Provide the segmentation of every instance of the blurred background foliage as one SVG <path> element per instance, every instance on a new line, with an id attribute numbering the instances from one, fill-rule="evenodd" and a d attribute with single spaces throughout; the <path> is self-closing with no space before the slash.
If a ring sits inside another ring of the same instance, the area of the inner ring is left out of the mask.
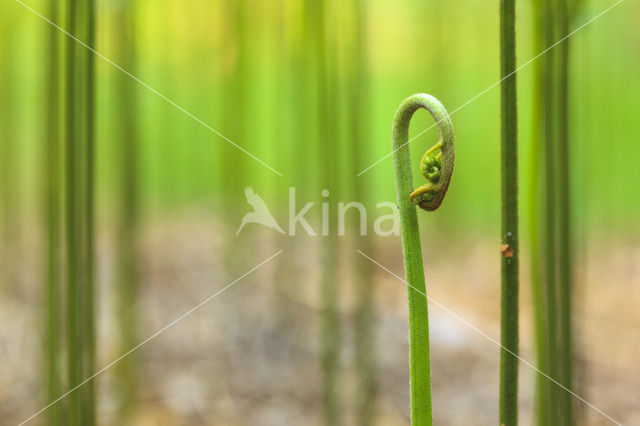
<path id="1" fill-rule="evenodd" d="M 321 189 L 330 189 L 332 202 L 359 200 L 368 205 L 396 199 L 390 156 L 357 177 L 359 173 L 391 152 L 391 122 L 398 104 L 411 93 L 426 92 L 439 98 L 451 113 L 456 131 L 456 168 L 446 201 L 436 213 L 420 216 L 428 238 L 441 234 L 447 250 L 455 254 L 472 241 L 486 241 L 491 249 L 499 234 L 499 92 L 498 3 L 474 0 L 455 2 L 377 0 L 353 2 L 297 0 L 255 1 L 97 0 L 95 50 L 284 175 L 277 175 L 106 61 L 96 56 L 95 200 L 98 264 L 122 265 L 127 260 L 103 255 L 101 230 L 123 229 L 114 246 L 135 257 L 137 243 L 128 238 L 140 224 L 156 224 L 164 218 L 196 210 L 213 219 L 209 231 L 224 241 L 206 254 L 221 259 L 229 277 L 247 270 L 246 265 L 229 264 L 253 250 L 249 237 L 272 238 L 258 232 L 231 237 L 246 210 L 243 189 L 252 185 L 284 227 L 288 208 L 288 187 L 296 187 L 298 204 L 323 201 Z M 571 37 L 569 123 L 571 159 L 571 208 L 577 264 L 582 265 L 601 242 L 636 241 L 640 211 L 640 152 L 637 96 L 640 92 L 637 18 L 640 5 L 629 1 L 620 5 Z M 39 316 L 37 294 L 43 287 L 36 268 L 25 274 L 25 267 L 41 265 L 46 253 L 38 245 L 43 233 L 47 113 L 48 61 L 51 26 L 14 0 L 0 4 L 0 208 L 3 248 L 1 292 L 25 297 L 28 315 Z M 529 160 L 539 141 L 534 138 L 534 67 L 531 63 L 518 72 L 522 251 L 529 247 L 527 230 L 536 209 L 529 205 L 539 165 Z M 517 2 L 518 64 L 524 64 L 542 52 L 535 50 L 534 1 Z M 602 0 L 582 1 L 569 26 L 573 30 L 612 4 Z M 298 267 L 313 276 L 336 259 L 325 261 L 305 239 L 302 244 L 316 263 Z M 434 126 L 411 144 L 414 161 L 438 138 Z M 434 124 L 426 113 L 418 113 L 412 123 L 411 135 L 417 135 Z M 48 0 L 30 0 L 27 4 L 46 17 L 51 15 Z M 322 242 L 326 253 L 338 257 L 340 241 Z M 385 239 L 376 242 L 381 258 L 392 252 Z M 430 248 L 424 254 L 455 265 L 456 258 L 442 259 Z M 128 346 L 145 336 L 118 336 Z M 486 257 L 485 268 L 498 268 L 497 257 Z M 295 283 L 295 273 L 285 269 L 278 274 Z M 148 265 L 140 280 L 150 282 L 153 276 Z M 134 292 L 123 297 L 131 304 L 141 296 Z M 100 366 L 112 359 L 102 351 Z M 309 216 L 319 223 L 318 207 Z M 98 273 L 99 287 L 109 280 Z M 390 262 L 399 265 L 398 249 Z M 589 268 L 578 274 L 577 287 Z M 350 274 L 341 269 L 334 273 L 339 277 Z M 300 245 L 276 239 L 276 244 Z M 125 321 L 113 329 L 127 329 Z M 120 333 L 107 330 L 102 337 Z"/>
<path id="2" fill-rule="evenodd" d="M 282 179 L 243 154 L 234 158 L 244 172 L 230 192 L 240 199 L 244 186 L 253 184 L 264 197 L 282 197 L 289 185 L 323 187 L 317 172 L 322 165 L 311 156 L 294 156 L 296 145 L 312 145 L 318 130 L 317 115 L 312 114 L 316 90 L 312 82 L 295 84 L 300 70 L 293 61 L 309 59 L 308 42 L 302 39 L 310 23 L 303 21 L 300 1 L 258 2 L 247 8 L 245 20 L 246 99 L 241 99 L 243 116 L 224 121 L 238 106 L 222 96 L 240 52 L 225 2 L 155 2 L 136 0 L 135 76 L 284 174 Z M 367 76 L 370 92 L 367 108 L 371 125 L 359 172 L 390 152 L 390 123 L 398 103 L 412 92 L 423 91 L 435 94 L 452 112 L 497 81 L 497 6 L 473 0 L 446 6 L 436 2 L 403 2 L 371 1 L 364 4 L 366 20 Z M 572 180 L 576 219 L 585 230 L 620 231 L 635 223 L 640 205 L 640 169 L 635 166 L 639 148 L 632 140 L 639 130 L 634 103 L 640 82 L 634 78 L 637 36 L 632 19 L 636 5 L 631 2 L 601 18 L 572 37 L 571 78 L 571 132 L 574 136 Z M 216 206 L 224 204 L 221 173 L 226 142 L 140 85 L 130 88 L 138 98 L 140 197 L 145 210 L 197 203 Z M 4 174 L 13 173 L 12 186 L 25 211 L 35 211 L 39 178 L 33 169 L 42 150 L 43 88 L 47 78 L 46 58 L 48 25 L 15 2 L 3 4 L 2 56 L 3 88 L 3 129 L 6 140 L 19 140 L 19 144 L 2 143 L 15 159 L 3 166 Z M 495 166 L 498 155 L 498 91 L 494 88 L 453 114 L 458 143 L 455 183 L 445 205 L 428 219 L 454 232 L 474 230 L 492 235 L 498 224 L 499 168 Z M 97 190 L 101 215 L 109 215 L 121 160 L 117 154 L 118 124 L 121 118 L 116 86 L 128 76 L 97 57 Z M 347 3 L 332 3 L 327 18 L 327 37 L 334 46 L 340 99 L 348 97 L 344 70 L 352 64 L 347 44 L 351 27 Z M 123 2 L 98 2 L 96 51 L 119 64 L 123 48 L 115 41 L 122 30 L 118 15 Z M 521 187 L 526 200 L 531 123 L 532 65 L 518 72 L 521 155 Z M 524 63 L 539 53 L 532 48 L 532 4 L 525 1 L 518 2 L 518 64 Z M 393 200 L 394 192 L 390 157 L 359 177 L 369 182 L 375 200 Z M 571 27 L 576 28 L 610 4 L 593 0 L 581 6 Z M 434 128 L 411 144 L 417 154 L 437 136 Z M 353 172 L 342 155 L 336 156 L 341 180 L 348 181 Z M 418 115 L 411 133 L 416 134 L 432 125 L 426 114 Z M 298 113 L 303 116 L 304 139 L 293 138 Z M 346 102 L 337 107 L 342 128 L 348 118 Z M 35 1 L 30 5 L 46 15 L 47 3 Z M 340 133 L 341 154 L 347 149 L 348 135 Z M 233 127 L 242 128 L 243 140 L 235 138 Z"/>

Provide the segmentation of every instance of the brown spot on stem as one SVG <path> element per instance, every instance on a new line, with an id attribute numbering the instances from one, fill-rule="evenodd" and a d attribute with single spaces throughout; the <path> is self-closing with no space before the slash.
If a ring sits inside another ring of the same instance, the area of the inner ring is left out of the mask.
<path id="1" fill-rule="evenodd" d="M 512 247 L 508 244 L 500 244 L 500 251 L 502 255 L 506 258 L 512 258 L 514 255 L 514 251 Z"/>

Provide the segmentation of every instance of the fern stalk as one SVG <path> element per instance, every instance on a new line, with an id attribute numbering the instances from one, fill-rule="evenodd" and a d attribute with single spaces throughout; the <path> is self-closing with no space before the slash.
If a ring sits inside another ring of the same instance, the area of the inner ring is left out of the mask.
<path id="1" fill-rule="evenodd" d="M 60 90 L 59 86 L 60 68 L 58 60 L 60 39 L 60 32 L 52 26 L 49 32 L 49 64 L 47 106 L 47 146 L 45 164 L 45 192 L 47 243 L 47 312 L 46 319 L 47 339 L 46 343 L 47 359 L 47 401 L 53 401 L 62 393 L 60 372 L 61 340 L 61 257 L 60 253 L 61 243 L 60 223 L 61 211 L 61 179 L 60 170 L 61 162 L 60 151 L 59 104 Z M 47 414 L 49 426 L 56 426 L 61 424 L 60 407 L 55 403 L 49 410 Z M 50 4 L 51 18 L 55 23 L 58 19 L 56 1 L 52 0 Z"/>
<path id="2" fill-rule="evenodd" d="M 93 274 L 93 152 L 94 124 L 94 55 L 70 37 L 66 37 L 65 51 L 65 88 L 64 105 L 65 113 L 66 201 L 65 205 L 67 298 L 66 303 L 67 353 L 68 387 L 73 388 L 94 371 L 95 352 Z M 94 44 L 94 17 L 93 0 L 70 0 L 64 4 L 66 15 L 67 30 L 80 40 L 85 40 L 90 47 Z M 68 425 L 89 426 L 95 424 L 95 397 L 94 382 L 90 381 L 69 395 Z"/>
<path id="3" fill-rule="evenodd" d="M 541 251 L 541 245 L 544 241 L 540 234 L 541 217 L 543 213 L 542 190 L 540 171 L 544 171 L 541 155 L 544 130 L 544 100 L 542 94 L 545 83 L 544 65 L 545 57 L 533 64 L 534 70 L 532 120 L 533 126 L 531 142 L 530 171 L 529 183 L 530 187 L 529 210 L 531 249 L 531 273 L 534 308 L 534 316 L 536 331 L 536 344 L 538 368 L 542 371 L 548 373 L 550 366 L 550 362 L 548 350 L 548 335 L 549 329 L 547 325 L 548 309 L 542 261 L 544 257 Z M 540 426 L 550 424 L 550 383 L 543 375 L 536 375 L 537 422 Z M 544 49 L 544 0 L 534 0 L 534 55 Z"/>
<path id="4" fill-rule="evenodd" d="M 329 204 L 329 211 L 334 211 L 339 181 L 338 170 L 335 166 L 338 160 L 337 140 L 339 136 L 337 127 L 336 104 L 335 50 L 333 45 L 328 43 L 330 39 L 326 28 L 329 15 L 329 7 L 335 3 L 318 0 L 310 0 L 308 4 L 311 21 L 311 46 L 316 68 L 319 130 L 318 135 L 319 158 L 323 166 L 320 170 L 320 182 L 329 189 L 329 198 L 323 201 Z M 322 267 L 321 278 L 322 331 L 321 336 L 321 361 L 323 380 L 322 395 L 325 425 L 335 426 L 342 425 L 340 385 L 340 335 L 341 321 L 338 303 L 339 297 L 339 280 L 337 275 L 338 257 L 337 223 L 335 215 L 329 215 L 329 234 L 322 239 L 321 244 Z"/>
<path id="5" fill-rule="evenodd" d="M 516 38 L 515 33 L 515 0 L 501 0 L 500 5 L 501 101 L 501 158 L 502 180 L 501 188 L 502 200 L 501 257 L 502 284 L 501 297 L 501 338 L 500 377 L 500 425 L 517 425 L 518 413 L 518 326 L 519 322 L 518 303 L 519 294 L 518 259 L 519 255 L 518 240 L 518 210 L 517 109 L 515 59 Z"/>
<path id="6" fill-rule="evenodd" d="M 557 66 L 557 51 L 551 50 L 543 59 L 543 112 L 544 134 L 544 216 L 544 262 L 543 266 L 545 280 L 546 324 L 547 329 L 546 339 L 547 358 L 549 362 L 548 374 L 558 381 L 560 372 L 558 359 L 559 351 L 557 308 L 557 251 L 556 238 L 557 226 L 556 207 L 557 203 L 556 186 L 556 174 L 557 168 L 555 151 L 557 144 L 557 104 L 555 95 L 557 90 L 556 72 Z M 551 46 L 557 37 L 555 24 L 556 18 L 553 0 L 543 0 L 542 5 L 544 17 L 544 46 Z M 560 394 L 561 390 L 554 384 L 547 381 L 546 388 L 548 395 L 549 406 L 548 415 L 551 422 L 559 422 L 560 417 L 559 408 Z"/>
<path id="7" fill-rule="evenodd" d="M 572 264 L 570 191 L 569 110 L 569 40 L 564 40 L 557 48 L 548 52 L 543 59 L 538 79 L 541 88 L 542 101 L 539 107 L 540 122 L 544 132 L 544 162 L 540 165 L 544 172 L 544 201 L 542 246 L 533 248 L 539 252 L 543 247 L 544 254 L 534 253 L 543 262 L 535 268 L 544 273 L 544 277 L 533 288 L 544 294 L 544 298 L 536 298 L 536 312 L 542 317 L 537 321 L 540 368 L 568 389 L 572 387 L 572 341 L 571 316 Z M 573 425 L 573 413 L 571 395 L 552 382 L 538 377 L 538 424 L 548 424 Z M 556 40 L 568 34 L 571 8 L 569 0 L 541 0 L 537 5 L 537 21 L 544 29 L 541 48 L 552 45 Z"/>
<path id="8" fill-rule="evenodd" d="M 356 304 L 354 317 L 355 327 L 355 359 L 357 380 L 356 407 L 357 425 L 370 426 L 376 423 L 377 375 L 375 353 L 375 314 L 374 305 L 375 284 L 372 264 L 368 262 L 358 262 L 356 266 Z M 362 162 L 367 148 L 369 120 L 367 108 L 369 98 L 368 93 L 368 76 L 366 64 L 367 57 L 366 4 L 361 0 L 353 0 L 353 40 L 349 74 L 349 110 L 351 115 L 348 123 L 351 137 L 350 154 L 353 170 L 361 170 L 363 166 Z M 370 192 L 365 179 L 353 177 L 353 199 L 366 203 Z M 357 246 L 365 252 L 370 253 L 373 249 L 373 241 L 369 235 L 358 235 L 360 229 L 355 225 L 352 229 Z"/>
<path id="9" fill-rule="evenodd" d="M 445 109 L 436 98 L 425 94 L 417 94 L 405 99 L 398 108 L 394 119 L 392 143 L 397 197 L 401 221 L 401 235 L 406 281 L 408 285 L 409 321 L 411 426 L 426 426 L 432 424 L 432 412 L 428 313 L 424 271 L 416 205 L 427 211 L 433 211 L 439 207 L 447 191 L 453 170 L 454 158 L 454 141 L 453 126 Z M 427 109 L 437 122 L 441 139 L 437 144 L 426 152 L 421 162 L 421 169 L 428 183 L 413 191 L 413 178 L 409 146 L 409 125 L 414 112 L 421 108 Z"/>
<path id="10" fill-rule="evenodd" d="M 560 374 L 559 381 L 567 388 L 572 389 L 572 343 L 571 320 L 572 260 L 570 212 L 571 198 L 570 186 L 569 117 L 569 56 L 570 40 L 566 39 L 559 47 L 559 57 L 558 84 L 559 93 L 558 108 L 558 215 L 558 231 L 559 295 L 559 310 L 560 362 Z M 569 426 L 573 424 L 572 405 L 572 396 L 566 392 L 562 392 L 561 408 L 562 418 L 562 425 Z M 563 36 L 569 33 L 569 0 L 559 0 L 559 32 Z"/>
<path id="11" fill-rule="evenodd" d="M 136 129 L 137 103 L 135 82 L 127 78 L 119 78 L 116 93 L 118 104 L 116 115 L 121 123 L 119 139 L 120 189 L 119 221 L 117 238 L 119 247 L 117 261 L 118 275 L 117 302 L 119 342 L 120 352 L 124 353 L 137 344 L 137 329 L 138 317 L 135 306 L 139 291 L 137 264 L 138 256 L 136 244 L 138 232 L 138 177 L 137 162 L 139 157 Z M 119 26 L 114 32 L 119 50 L 122 54 L 121 62 L 126 69 L 135 70 L 135 0 L 129 0 L 122 3 L 116 11 L 116 20 Z M 121 361 L 117 367 L 117 372 L 119 403 L 119 417 L 121 422 L 130 421 L 137 392 L 136 364 L 135 353 Z"/>

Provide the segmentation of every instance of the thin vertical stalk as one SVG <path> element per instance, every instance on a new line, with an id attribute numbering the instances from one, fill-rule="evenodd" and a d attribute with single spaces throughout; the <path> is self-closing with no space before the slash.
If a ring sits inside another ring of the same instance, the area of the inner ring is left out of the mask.
<path id="1" fill-rule="evenodd" d="M 342 425 L 341 414 L 339 379 L 340 373 L 340 314 L 338 308 L 337 261 L 335 249 L 337 245 L 335 236 L 329 236 L 323 243 L 321 260 L 323 269 L 321 280 L 322 329 L 321 338 L 322 344 L 321 363 L 323 375 L 323 383 L 322 396 L 324 416 L 324 424 L 329 425 Z"/>
<path id="2" fill-rule="evenodd" d="M 60 278 L 61 256 L 60 213 L 61 209 L 60 200 L 61 189 L 60 184 L 60 145 L 59 122 L 60 118 L 59 109 L 59 67 L 58 58 L 60 54 L 59 44 L 60 36 L 59 31 L 52 26 L 49 31 L 49 63 L 47 108 L 47 145 L 45 165 L 46 220 L 47 238 L 47 313 L 46 317 L 47 337 L 46 343 L 47 357 L 47 401 L 54 401 L 61 393 L 60 360 L 61 344 L 61 285 Z M 59 404 L 54 404 L 47 413 L 49 426 L 57 426 L 61 424 L 60 409 Z M 50 4 L 52 22 L 58 22 L 56 1 L 52 0 Z"/>
<path id="3" fill-rule="evenodd" d="M 339 381 L 340 371 L 340 314 L 338 306 L 339 289 L 337 271 L 337 259 L 338 243 L 336 231 L 335 215 L 330 215 L 327 234 L 321 241 L 321 289 L 322 321 L 321 342 L 322 346 L 321 363 L 323 378 L 322 398 L 325 424 L 335 426 L 342 424 Z M 312 29 L 311 40 L 316 69 L 318 102 L 319 144 L 319 158 L 323 166 L 320 172 L 320 182 L 328 188 L 329 196 L 336 197 L 339 180 L 336 167 L 338 150 L 337 145 L 338 132 L 336 127 L 335 88 L 335 76 L 333 46 L 328 45 L 326 27 L 329 13 L 328 9 L 332 3 L 319 0 L 313 0 L 308 3 Z M 333 197 L 323 201 L 329 204 L 329 212 L 334 210 Z"/>
<path id="4" fill-rule="evenodd" d="M 226 0 L 228 6 L 229 44 L 232 61 L 227 71 L 225 86 L 223 93 L 224 103 L 223 117 L 226 134 L 231 139 L 246 147 L 250 140 L 249 136 L 250 128 L 247 124 L 249 105 L 253 98 L 250 94 L 252 73 L 250 67 L 250 53 L 251 41 L 248 35 L 251 24 L 253 9 L 249 0 Z M 242 154 L 237 148 L 230 144 L 223 144 L 221 148 L 222 155 L 220 161 L 223 202 L 222 212 L 227 221 L 232 223 L 236 221 L 239 204 L 238 192 L 249 180 L 250 175 Z M 238 238 L 248 238 L 252 231 L 248 227 L 239 237 L 229 234 L 225 235 L 227 241 L 236 243 L 229 244 L 222 257 L 222 262 L 227 272 L 233 275 L 240 266 L 239 262 L 243 257 L 239 253 L 244 250 L 244 246 Z"/>
<path id="5" fill-rule="evenodd" d="M 560 357 L 560 373 L 559 381 L 567 388 L 572 389 L 572 348 L 571 315 L 572 269 L 570 212 L 571 200 L 570 186 L 569 119 L 569 72 L 568 74 L 570 40 L 566 39 L 559 47 L 559 63 L 558 88 L 559 92 L 558 119 L 558 229 L 559 303 L 559 332 L 561 348 Z M 559 30 L 561 37 L 569 33 L 569 13 L 568 0 L 560 0 L 558 11 Z M 567 392 L 562 392 L 561 409 L 563 425 L 568 426 L 573 425 L 572 414 L 572 396 Z"/>
<path id="6" fill-rule="evenodd" d="M 375 313 L 374 306 L 375 282 L 371 262 L 358 262 L 356 268 L 356 305 L 354 318 L 355 326 L 355 357 L 357 380 L 356 420 L 358 425 L 365 426 L 373 425 L 376 421 L 377 373 L 376 369 L 374 332 L 375 328 Z M 368 139 L 369 115 L 367 110 L 368 102 L 367 44 L 366 23 L 366 4 L 361 0 L 355 0 L 353 5 L 354 27 L 354 40 L 351 54 L 353 58 L 349 84 L 350 89 L 349 98 L 351 115 L 349 119 L 351 134 L 350 153 L 353 170 L 361 170 Z M 353 177 L 353 198 L 367 204 L 369 189 L 364 179 Z M 359 249 L 368 253 L 372 252 L 373 240 L 367 235 L 358 235 L 359 228 L 355 225 L 352 230 Z"/>
<path id="7" fill-rule="evenodd" d="M 277 4 L 279 23 L 275 48 L 277 59 L 275 66 L 275 86 L 278 92 L 276 103 L 283 105 L 286 113 L 281 109 L 273 109 L 271 119 L 275 121 L 273 138 L 271 140 L 273 149 L 281 150 L 282 145 L 286 145 L 290 168 L 297 190 L 301 190 L 303 182 L 308 183 L 308 179 L 311 174 L 307 167 L 299 167 L 300 158 L 307 158 L 307 150 L 314 147 L 310 143 L 297 143 L 309 136 L 309 97 L 300 95 L 300 93 L 309 93 L 307 78 L 308 71 L 305 60 L 306 38 L 307 29 L 303 11 L 305 7 L 303 2 L 296 2 L 296 7 L 291 7 L 289 0 L 279 0 Z M 273 311 L 278 328 L 287 334 L 298 326 L 294 308 L 287 297 L 281 297 L 295 290 L 296 280 L 292 278 L 297 273 L 292 266 L 284 264 L 278 267 L 274 281 L 278 295 L 273 298 Z M 295 239 L 283 239 L 274 235 L 274 243 L 285 245 L 284 250 L 296 250 Z M 282 182 L 278 179 L 273 179 L 273 194 L 280 191 Z"/>
<path id="8" fill-rule="evenodd" d="M 224 125 L 229 138 L 245 146 L 249 142 L 247 136 L 247 127 L 244 122 L 246 117 L 247 103 L 250 99 L 248 95 L 250 88 L 249 78 L 250 74 L 250 59 L 248 30 L 250 26 L 248 20 L 251 9 L 250 3 L 246 0 L 227 0 L 230 17 L 228 21 L 232 51 L 230 55 L 234 60 L 227 73 L 224 91 L 225 100 L 224 117 Z M 225 204 L 230 215 L 235 214 L 236 200 L 239 186 L 247 176 L 245 161 L 241 152 L 235 147 L 230 144 L 223 144 L 222 149 L 221 165 L 223 188 L 225 192 Z"/>
<path id="9" fill-rule="evenodd" d="M 137 171 L 138 151 L 138 141 L 136 136 L 137 102 L 135 82 L 127 78 L 119 78 L 117 90 L 118 112 L 120 127 L 119 141 L 120 187 L 119 221 L 117 238 L 118 244 L 118 278 L 117 301 L 119 344 L 122 353 L 136 345 L 138 316 L 135 307 L 139 289 L 137 267 L 138 255 L 136 246 L 138 231 L 138 175 Z M 129 70 L 135 70 L 135 61 L 134 56 L 136 39 L 135 26 L 135 0 L 129 0 L 120 4 L 115 21 L 120 24 L 114 33 L 119 50 L 122 54 L 122 64 Z M 137 385 L 134 354 L 121 361 L 117 367 L 119 404 L 119 421 L 126 423 L 131 420 L 133 406 L 137 392 Z"/>
<path id="10" fill-rule="evenodd" d="M 541 209 L 542 203 L 540 170 L 544 170 L 544 163 L 541 162 L 542 138 L 545 126 L 543 120 L 545 116 L 542 92 L 545 84 L 543 63 L 545 58 L 534 62 L 534 79 L 532 92 L 533 104 L 532 108 L 533 112 L 532 121 L 533 125 L 531 142 L 532 146 L 532 153 L 530 157 L 530 173 L 529 182 L 530 188 L 529 211 L 531 247 L 531 273 L 534 308 L 534 315 L 536 330 L 536 344 L 538 368 L 545 373 L 549 372 L 548 334 L 549 330 L 547 326 L 548 309 L 545 290 L 546 286 L 543 277 L 542 264 L 540 226 L 542 213 Z M 550 424 L 550 408 L 551 404 L 549 390 L 550 383 L 543 375 L 536 375 L 537 424 L 541 426 Z M 534 55 L 544 50 L 544 0 L 534 0 Z"/>
<path id="11" fill-rule="evenodd" d="M 501 160 L 502 178 L 501 191 L 502 195 L 501 260 L 502 281 L 501 300 L 501 339 L 500 378 L 500 425 L 517 425 L 518 413 L 518 360 L 516 356 L 519 351 L 518 334 L 519 314 L 518 310 L 519 288 L 518 210 L 517 113 L 516 81 L 515 68 L 516 64 L 515 57 L 516 38 L 515 33 L 515 0 L 500 0 L 500 36 L 501 70 L 501 99 Z"/>
<path id="12" fill-rule="evenodd" d="M 71 37 L 67 37 L 65 49 L 65 90 L 64 105 L 65 113 L 66 201 L 65 205 L 67 298 L 66 302 L 67 352 L 68 386 L 72 388 L 93 372 L 95 355 L 93 273 L 93 164 L 94 106 L 93 87 L 94 83 L 93 56 L 90 51 L 81 46 Z M 93 0 L 70 0 L 65 4 L 66 12 L 67 30 L 76 37 L 90 45 L 94 43 Z M 92 426 L 95 422 L 95 399 L 94 382 L 90 381 L 69 396 L 68 424 L 73 425 Z"/>
<path id="13" fill-rule="evenodd" d="M 80 327 L 82 322 L 78 311 L 80 304 L 78 297 L 79 264 L 78 255 L 79 250 L 77 225 L 78 221 L 77 214 L 78 192 L 76 188 L 78 179 L 76 175 L 78 170 L 76 155 L 77 148 L 75 103 L 76 97 L 76 66 L 75 62 L 76 48 L 75 41 L 70 37 L 66 39 L 65 60 L 66 79 L 65 84 L 66 157 L 66 212 L 65 216 L 66 238 L 66 248 L 67 298 L 66 302 L 67 352 L 67 362 L 68 386 L 73 387 L 80 383 L 82 368 L 81 362 Z M 81 425 L 81 398 L 84 388 L 80 392 L 75 392 L 69 395 L 69 426 Z M 66 4 L 66 19 L 70 34 L 76 34 L 76 21 L 77 1 L 69 0 Z"/>
<path id="14" fill-rule="evenodd" d="M 15 266 L 18 239 L 19 217 L 18 209 L 20 192 L 16 183 L 18 173 L 18 144 L 15 139 L 17 127 L 14 107 L 16 80 L 15 73 L 17 68 L 13 65 L 15 53 L 12 46 L 16 45 L 13 39 L 16 32 L 13 18 L 5 6 L 1 11 L 4 19 L 0 31 L 0 36 L 3 42 L 0 52 L 0 97 L 3 101 L 0 105 L 0 156 L 3 160 L 0 170 L 0 289 L 6 290 L 10 288 L 10 283 L 16 285 L 18 276 Z"/>
<path id="15" fill-rule="evenodd" d="M 556 158 L 555 154 L 557 130 L 556 103 L 555 99 L 556 87 L 555 75 L 556 67 L 556 52 L 552 50 L 543 59 L 543 111 L 544 133 L 544 167 L 545 171 L 544 208 L 544 254 L 545 290 L 547 321 L 546 345 L 549 364 L 548 374 L 557 380 L 559 378 L 558 353 L 557 291 L 556 284 L 557 265 L 556 226 L 556 207 L 557 203 L 556 186 Z M 544 45 L 549 46 L 553 44 L 556 37 L 554 0 L 543 0 L 544 28 Z M 546 387 L 549 403 L 549 417 L 552 422 L 559 422 L 559 390 L 555 384 L 547 381 Z"/>
<path id="16" fill-rule="evenodd" d="M 291 61 L 289 73 L 290 79 L 292 111 L 297 119 L 293 122 L 293 141 L 303 141 L 308 134 L 314 104 L 312 100 L 299 94 L 312 92 L 312 84 L 311 77 L 314 65 L 308 52 L 311 46 L 312 34 L 310 24 L 315 17 L 310 14 L 310 0 L 301 0 L 300 12 L 295 15 L 297 23 L 296 28 L 298 32 L 292 38 L 292 48 Z M 299 185 L 313 179 L 309 167 L 299 167 L 299 158 L 309 158 L 314 147 L 310 144 L 300 143 L 294 143 L 291 152 L 291 161 L 293 165 L 294 181 Z"/>
<path id="17" fill-rule="evenodd" d="M 545 303 L 545 320 L 543 324 L 546 341 L 546 359 L 548 363 L 548 374 L 563 385 L 571 388 L 572 376 L 571 296 L 572 276 L 570 208 L 569 117 L 568 67 L 569 55 L 569 45 L 566 40 L 554 51 L 550 51 L 543 60 L 542 82 L 543 86 L 542 122 L 544 127 L 545 145 L 545 160 L 544 221 L 545 233 L 544 237 Z M 552 423 L 570 426 L 573 422 L 571 395 L 549 381 L 539 387 L 541 394 L 546 392 L 547 411 L 538 410 L 538 424 Z M 549 46 L 569 32 L 569 0 L 544 0 L 541 7 L 544 25 L 544 45 Z"/>
<path id="18" fill-rule="evenodd" d="M 306 153 L 311 144 L 297 143 L 309 135 L 309 98 L 299 95 L 310 91 L 307 82 L 308 68 L 305 61 L 306 39 L 307 30 L 304 9 L 304 1 L 296 8 L 291 7 L 289 0 L 281 0 L 277 3 L 281 22 L 278 32 L 278 44 L 276 48 L 278 56 L 275 84 L 280 96 L 279 101 L 286 106 L 286 114 L 277 109 L 273 109 L 273 118 L 276 122 L 273 140 L 285 142 L 289 148 L 287 153 L 293 179 L 299 191 L 303 182 L 307 182 L 310 175 L 308 167 L 298 167 L 300 158 L 307 158 Z M 279 329 L 285 330 L 297 327 L 297 321 L 294 317 L 294 308 L 286 297 L 281 297 L 291 291 L 296 282 L 292 277 L 295 273 L 291 266 L 281 265 L 274 280 L 279 296 L 274 298 L 273 312 Z M 278 244 L 286 244 L 285 250 L 295 248 L 295 241 L 278 239 Z M 281 181 L 274 181 L 274 193 L 280 189 Z M 274 149 L 280 149 L 278 144 L 274 144 Z"/>
<path id="19" fill-rule="evenodd" d="M 85 175 L 83 193 L 84 202 L 83 211 L 84 219 L 83 242 L 84 264 L 84 296 L 83 305 L 84 309 L 86 361 L 83 376 L 87 377 L 95 371 L 96 348 L 95 323 L 94 256 L 94 230 L 95 226 L 94 199 L 94 187 L 95 173 L 94 169 L 95 119 L 95 65 L 93 53 L 87 49 L 83 49 L 83 59 L 86 75 L 84 85 L 84 100 L 86 107 L 83 116 L 87 126 L 83 128 L 82 142 L 85 147 L 83 162 Z M 83 21 L 84 26 L 83 31 L 85 33 L 88 46 L 95 48 L 95 0 L 84 0 L 83 11 L 85 15 Z M 89 426 L 96 423 L 96 382 L 92 380 L 87 384 L 87 396 L 85 401 L 86 411 L 85 425 Z"/>
<path id="20" fill-rule="evenodd" d="M 403 101 L 397 110 L 394 120 L 392 142 L 397 196 L 401 222 L 401 234 L 405 271 L 405 278 L 408 284 L 409 320 L 411 426 L 427 426 L 432 424 L 432 415 L 428 309 L 419 229 L 415 203 L 428 212 L 437 209 L 445 196 L 453 172 L 454 154 L 454 142 L 453 125 L 444 107 L 436 98 L 425 94 L 416 94 Z M 413 191 L 413 179 L 409 146 L 409 125 L 414 112 L 421 108 L 427 109 L 438 123 L 441 141 L 426 152 L 421 162 L 421 168 L 428 183 Z M 440 148 L 440 154 L 434 154 Z M 430 167 L 424 167 L 428 162 Z"/>

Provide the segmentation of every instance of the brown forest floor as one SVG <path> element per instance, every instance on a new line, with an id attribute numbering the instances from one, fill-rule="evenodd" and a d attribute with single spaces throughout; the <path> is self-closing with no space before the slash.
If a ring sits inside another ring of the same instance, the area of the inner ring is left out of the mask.
<path id="1" fill-rule="evenodd" d="M 116 366 L 96 378 L 100 396 L 99 421 L 105 425 L 278 425 L 321 424 L 319 353 L 319 303 L 317 253 L 312 239 L 274 240 L 268 230 L 241 235 L 232 249 L 225 247 L 222 235 L 236 230 L 214 230 L 205 217 L 195 214 L 187 218 L 155 220 L 146 224 L 142 232 L 141 295 L 133 306 L 138 310 L 141 341 L 284 246 L 285 252 L 136 351 L 131 358 L 141 386 L 131 421 L 116 420 Z M 574 321 L 576 338 L 576 393 L 624 424 L 640 424 L 640 333 L 640 245 L 637 239 L 594 238 L 578 255 Z M 25 238 L 19 251 L 3 254 L 4 279 L 0 306 L 0 424 L 17 424 L 42 407 L 42 291 L 36 238 Z M 430 303 L 434 417 L 438 425 L 497 425 L 499 347 L 441 307 Z M 425 255 L 429 296 L 495 340 L 499 340 L 499 268 L 496 245 L 485 239 L 458 238 L 448 242 L 434 235 L 434 248 L 425 247 Z M 402 282 L 375 266 L 375 340 L 379 393 L 376 410 L 379 425 L 408 425 L 408 361 L 406 291 Z M 357 262 L 368 262 L 346 244 L 339 251 L 342 313 L 341 394 L 345 424 L 355 424 L 354 395 L 355 387 L 353 310 L 356 300 L 350 273 Z M 113 235 L 107 231 L 100 233 L 98 278 L 100 298 L 99 366 L 106 365 L 121 354 L 116 346 L 117 329 L 114 311 Z M 532 341 L 532 319 L 528 267 L 522 265 L 521 356 L 535 365 Z M 402 261 L 397 239 L 379 239 L 370 255 L 402 277 Z M 521 425 L 531 424 L 535 371 L 521 363 Z M 575 406 L 581 425 L 612 424 L 606 418 L 576 399 Z M 43 416 L 34 419 L 32 425 L 43 424 Z"/>

